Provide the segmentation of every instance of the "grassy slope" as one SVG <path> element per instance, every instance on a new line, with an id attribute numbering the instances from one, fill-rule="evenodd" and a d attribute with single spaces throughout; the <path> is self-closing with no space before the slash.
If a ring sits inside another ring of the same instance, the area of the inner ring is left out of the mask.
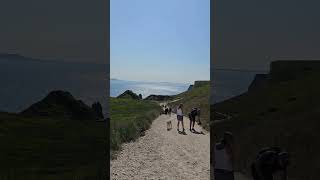
<path id="1" fill-rule="evenodd" d="M 189 111 L 190 112 L 193 107 L 200 107 L 201 111 L 201 118 L 202 126 L 207 130 L 209 130 L 210 109 L 209 102 L 210 89 L 210 85 L 209 80 L 208 82 L 202 83 L 201 82 L 201 86 L 193 88 L 189 91 L 184 92 L 173 97 L 176 99 L 181 99 L 181 100 L 171 103 L 171 105 L 175 107 L 176 106 L 181 103 L 185 104 L 184 105 L 183 111 L 184 111 L 186 115 Z"/>
<path id="2" fill-rule="evenodd" d="M 320 84 L 317 82 L 320 77 L 320 73 L 314 73 L 296 80 L 285 82 L 270 84 L 267 88 L 244 94 L 236 98 L 212 106 L 212 111 L 216 111 L 233 115 L 233 119 L 213 126 L 213 132 L 220 136 L 224 130 L 232 131 L 235 135 L 236 149 L 236 169 L 243 170 L 248 172 L 250 163 L 253 159 L 258 149 L 267 146 L 277 146 L 282 147 L 291 153 L 291 158 L 292 164 L 289 169 L 289 177 L 306 180 L 311 179 L 320 179 L 319 169 L 318 165 L 320 161 L 320 140 L 319 142 L 320 123 L 319 119 L 320 113 Z"/>
<path id="3" fill-rule="evenodd" d="M 157 103 L 150 101 L 142 100 L 126 99 L 110 98 L 110 110 L 111 118 L 110 125 L 111 139 L 110 144 L 112 156 L 114 152 L 120 149 L 121 143 L 130 141 L 140 137 L 141 133 L 145 130 L 149 128 L 152 122 L 160 113 L 161 108 Z"/>
<path id="4" fill-rule="evenodd" d="M 0 179 L 30 179 L 34 180 L 41 179 L 80 179 L 102 179 L 106 177 L 105 173 L 106 163 L 104 162 L 107 157 L 105 152 L 106 144 L 106 127 L 104 123 L 84 120 L 83 121 L 60 119 L 28 118 L 13 114 L 4 113 L 0 113 L 0 145 L 1 149 L 0 154 Z"/>

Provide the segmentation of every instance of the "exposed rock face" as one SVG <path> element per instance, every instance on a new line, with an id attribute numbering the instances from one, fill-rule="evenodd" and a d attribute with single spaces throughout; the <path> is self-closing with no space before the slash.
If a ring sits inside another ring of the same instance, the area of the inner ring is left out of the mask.
<path id="1" fill-rule="evenodd" d="M 171 99 L 173 98 L 171 96 L 167 95 L 150 95 L 143 100 L 147 100 L 160 101 L 172 100 Z"/>
<path id="2" fill-rule="evenodd" d="M 193 88 L 197 88 L 208 84 L 210 82 L 208 81 L 195 81 L 194 84 Z"/>
<path id="3" fill-rule="evenodd" d="M 100 102 L 96 102 L 92 104 L 92 109 L 94 112 L 98 120 L 99 119 L 103 119 L 104 118 L 102 110 L 102 106 L 101 106 Z"/>
<path id="4" fill-rule="evenodd" d="M 95 120 L 99 117 L 97 117 L 97 113 L 91 108 L 85 104 L 80 100 L 76 100 L 69 92 L 63 91 L 51 91 L 45 98 L 38 102 L 32 105 L 28 108 L 20 113 L 21 114 L 25 116 L 41 116 L 48 117 L 61 118 L 81 120 Z"/>
<path id="5" fill-rule="evenodd" d="M 126 90 L 126 91 L 117 97 L 118 98 L 135 99 L 138 100 L 141 98 L 139 96 L 130 90 Z"/>
<path id="6" fill-rule="evenodd" d="M 249 87 L 248 88 L 249 91 L 251 91 L 265 86 L 268 82 L 268 76 L 269 78 L 268 74 L 256 74 L 253 81 L 251 83 Z"/>

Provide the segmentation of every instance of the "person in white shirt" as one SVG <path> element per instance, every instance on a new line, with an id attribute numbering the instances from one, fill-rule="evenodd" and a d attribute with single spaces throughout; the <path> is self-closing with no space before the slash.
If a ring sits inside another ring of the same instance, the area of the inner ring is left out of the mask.
<path id="1" fill-rule="evenodd" d="M 215 143 L 214 152 L 214 172 L 215 180 L 234 180 L 234 159 L 233 140 L 233 135 L 229 132 L 225 132 L 222 140 L 216 144 Z"/>
<path id="2" fill-rule="evenodd" d="M 182 110 L 183 104 L 180 104 L 177 109 L 177 121 L 178 119 L 177 129 L 179 132 L 179 126 L 180 122 L 181 122 L 183 130 L 184 133 L 185 131 L 183 121 L 183 114 Z"/>

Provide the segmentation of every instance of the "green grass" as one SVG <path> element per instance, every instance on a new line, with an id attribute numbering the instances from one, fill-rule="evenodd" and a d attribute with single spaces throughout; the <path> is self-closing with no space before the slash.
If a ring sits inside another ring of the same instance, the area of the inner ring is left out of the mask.
<path id="1" fill-rule="evenodd" d="M 110 132 L 111 136 L 110 139 L 111 156 L 113 159 L 115 154 L 121 147 L 122 143 L 131 141 L 136 139 L 141 136 L 141 133 L 149 128 L 153 120 L 160 114 L 161 108 L 156 102 L 149 101 L 143 100 L 125 99 L 119 98 L 110 98 L 110 112 L 111 116 L 110 125 Z"/>
<path id="2" fill-rule="evenodd" d="M 189 91 L 184 92 L 173 97 L 176 99 L 180 99 L 180 100 L 169 104 L 175 108 L 178 104 L 182 103 L 184 104 L 183 111 L 186 114 L 192 111 L 190 110 L 194 107 L 200 107 L 201 111 L 201 119 L 202 125 L 204 129 L 209 130 L 210 128 L 209 124 L 210 116 L 210 107 L 209 103 L 210 89 L 210 85 L 209 81 L 202 81 L 201 83 L 197 84 L 197 86 L 193 88 Z"/>
<path id="3" fill-rule="evenodd" d="M 289 177 L 296 179 L 320 179 L 318 162 L 320 162 L 320 140 L 319 142 L 320 123 L 319 119 L 320 115 L 320 84 L 317 82 L 320 77 L 320 73 L 312 73 L 298 79 L 285 82 L 272 82 L 266 88 L 246 93 L 240 96 L 212 106 L 212 113 L 215 111 L 233 115 L 232 121 L 226 121 L 222 123 L 216 124 L 212 127 L 213 132 L 219 136 L 225 131 L 229 131 L 233 132 L 235 136 L 236 162 L 236 169 L 244 172 L 249 173 L 249 167 L 257 152 L 261 148 L 267 146 L 278 146 L 283 148 L 291 154 L 291 164 L 289 168 Z M 216 118 L 212 116 L 212 121 Z"/>
<path id="4" fill-rule="evenodd" d="M 83 120 L 83 121 L 60 119 L 32 118 L 27 118 L 16 114 L 0 113 L 0 180 L 19 179 L 30 179 L 34 180 L 41 179 L 77 179 L 81 180 L 88 179 L 102 179 L 106 178 L 106 161 L 107 157 L 106 150 L 106 125 L 101 122 Z"/>

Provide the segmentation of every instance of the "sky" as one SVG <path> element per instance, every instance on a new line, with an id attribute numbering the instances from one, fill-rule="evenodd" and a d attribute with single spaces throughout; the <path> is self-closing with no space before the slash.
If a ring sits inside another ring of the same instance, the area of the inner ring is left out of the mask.
<path id="1" fill-rule="evenodd" d="M 190 83 L 196 80 L 210 80 L 210 0 L 111 0 L 110 11 L 111 9 L 110 20 L 110 77 L 114 78 L 126 80 L 175 82 Z"/>
<path id="2" fill-rule="evenodd" d="M 266 1 L 246 0 L 217 0 L 215 16 L 216 23 L 217 57 L 212 64 L 212 68 L 228 68 L 254 70 L 268 70 L 270 62 L 278 57 L 285 58 L 316 58 L 320 59 L 320 25 L 319 21 L 320 17 L 320 12 L 318 8 L 320 5 L 320 1 L 314 0 L 303 1 L 297 0 L 270 0 Z"/>
<path id="3" fill-rule="evenodd" d="M 0 21 L 1 25 L 0 32 L 0 53 L 18 53 L 25 56 L 46 59 L 60 59 L 64 61 L 72 61 L 102 63 L 106 64 L 107 60 L 104 54 L 107 40 L 105 38 L 107 23 L 105 14 L 109 11 L 105 0 L 94 0 L 90 1 L 84 0 L 56 0 L 52 1 L 44 0 L 1 0 L 0 11 Z"/>

